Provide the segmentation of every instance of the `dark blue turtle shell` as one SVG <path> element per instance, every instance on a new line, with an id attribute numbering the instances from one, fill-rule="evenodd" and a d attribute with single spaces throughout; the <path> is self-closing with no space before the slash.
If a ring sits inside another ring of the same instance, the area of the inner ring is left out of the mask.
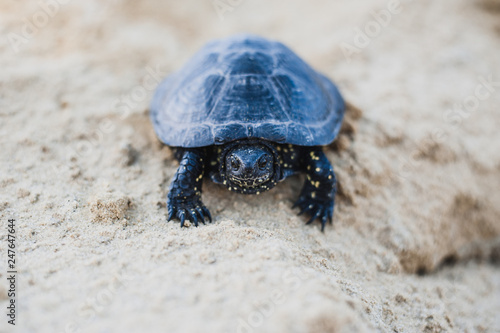
<path id="1" fill-rule="evenodd" d="M 324 76 L 316 72 L 287 47 L 278 42 L 251 35 L 237 35 L 231 37 L 211 42 L 197 52 L 189 62 L 177 72 L 166 78 L 156 90 L 151 107 L 151 118 L 158 136 L 166 145 L 182 147 L 198 147 L 225 143 L 242 138 L 259 138 L 275 142 L 308 146 L 330 144 L 338 134 L 344 113 L 345 104 L 336 86 Z"/>

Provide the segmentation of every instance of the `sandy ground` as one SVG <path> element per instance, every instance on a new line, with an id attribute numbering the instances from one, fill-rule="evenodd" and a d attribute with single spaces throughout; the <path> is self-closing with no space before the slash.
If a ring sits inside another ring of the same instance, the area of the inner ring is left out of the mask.
<path id="1" fill-rule="evenodd" d="M 29 1 L 23 5 L 11 0 L 0 1 L 0 216 L 1 220 L 0 309 L 8 305 L 6 275 L 7 219 L 17 220 L 17 326 L 8 325 L 5 314 L 1 315 L 0 332 L 500 332 L 500 111 L 500 2 L 491 0 L 391 1 L 131 1 Z M 321 233 L 318 224 L 307 226 L 291 207 L 303 180 L 298 176 L 259 196 L 236 195 L 206 181 L 203 198 L 216 220 L 210 225 L 180 229 L 178 222 L 166 222 L 165 199 L 169 183 L 178 165 L 169 149 L 159 144 L 148 118 L 148 103 L 159 80 L 183 64 L 206 41 L 238 32 L 251 32 L 283 41 L 313 66 L 337 82 L 346 99 L 359 110 L 352 109 L 337 143 L 325 149 L 340 181 L 334 224 Z"/>

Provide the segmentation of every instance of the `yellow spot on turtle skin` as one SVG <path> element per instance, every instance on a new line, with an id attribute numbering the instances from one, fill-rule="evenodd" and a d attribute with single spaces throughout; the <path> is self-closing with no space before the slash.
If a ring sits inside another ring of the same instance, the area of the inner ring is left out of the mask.
<path id="1" fill-rule="evenodd" d="M 309 208 L 312 209 L 313 207 L 312 203 L 311 205 L 310 203 Z"/>
<path id="2" fill-rule="evenodd" d="M 312 192 L 311 194 L 311 198 L 313 198 L 313 200 L 316 196 L 316 192 Z"/>
<path id="3" fill-rule="evenodd" d="M 314 152 L 310 152 L 310 155 L 313 160 L 319 160 L 319 157 L 315 155 L 315 153 Z"/>
<path id="4" fill-rule="evenodd" d="M 320 172 L 320 168 L 316 168 L 315 170 L 316 172 Z"/>
<path id="5" fill-rule="evenodd" d="M 259 195 L 261 193 L 258 191 L 257 190 L 256 195 Z"/>
<path id="6" fill-rule="evenodd" d="M 288 149 L 286 148 L 285 148 L 282 150 L 286 153 L 288 153 Z"/>
<path id="7" fill-rule="evenodd" d="M 310 170 L 311 168 L 311 166 L 309 164 L 307 167 L 307 170 Z"/>
<path id="8" fill-rule="evenodd" d="M 289 149 L 290 148 L 293 148 L 293 145 L 292 144 L 288 144 Z"/>
<path id="9" fill-rule="evenodd" d="M 306 176 L 308 180 L 311 180 L 311 176 L 309 175 Z"/>
<path id="10" fill-rule="evenodd" d="M 217 165 L 217 162 L 216 161 L 212 161 L 211 164 L 213 166 Z"/>
<path id="11" fill-rule="evenodd" d="M 329 174 L 328 179 L 332 179 L 332 175 L 330 175 Z"/>
<path id="12" fill-rule="evenodd" d="M 225 179 L 223 182 L 223 185 L 226 185 L 227 183 L 227 181 Z"/>
<path id="13" fill-rule="evenodd" d="M 201 157 L 199 161 L 202 162 L 203 160 Z"/>
<path id="14" fill-rule="evenodd" d="M 295 159 L 295 155 L 291 155 L 291 159 L 294 160 Z"/>
<path id="15" fill-rule="evenodd" d="M 281 146 L 277 146 L 277 150 L 280 151 L 281 151 Z"/>
<path id="16" fill-rule="evenodd" d="M 316 188 L 319 188 L 320 182 L 318 181 L 316 181 L 314 185 Z"/>
<path id="17" fill-rule="evenodd" d="M 284 167 L 288 167 L 288 164 L 286 163 L 285 162 Z"/>

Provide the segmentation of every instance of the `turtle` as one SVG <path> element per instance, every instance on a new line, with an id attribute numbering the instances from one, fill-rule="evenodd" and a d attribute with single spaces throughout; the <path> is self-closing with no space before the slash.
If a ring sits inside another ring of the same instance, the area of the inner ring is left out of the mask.
<path id="1" fill-rule="evenodd" d="M 201 199 L 203 181 L 207 174 L 213 182 L 226 186 L 228 190 L 242 194 L 258 194 L 271 189 L 286 178 L 297 173 L 306 173 L 306 179 L 299 196 L 293 207 L 310 216 L 307 225 L 318 219 L 323 232 L 327 221 L 332 222 L 337 182 L 333 168 L 322 148 L 331 143 L 339 133 L 345 111 L 345 102 L 335 84 L 325 76 L 314 70 L 289 48 L 280 42 L 251 34 L 239 34 L 209 42 L 203 47 L 179 70 L 166 77 L 158 86 L 153 96 L 150 108 L 150 118 L 157 136 L 165 144 L 171 147 L 179 165 L 171 183 L 167 197 L 168 221 L 178 218 L 182 227 L 187 219 L 196 226 L 207 221 L 212 222 L 211 214 Z"/>

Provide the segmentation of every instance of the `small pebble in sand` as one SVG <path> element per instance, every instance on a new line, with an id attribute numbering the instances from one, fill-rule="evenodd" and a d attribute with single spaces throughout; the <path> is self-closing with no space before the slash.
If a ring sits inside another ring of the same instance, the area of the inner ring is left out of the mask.
<path id="1" fill-rule="evenodd" d="M 93 222 L 110 223 L 124 218 L 127 211 L 131 206 L 132 204 L 131 200 L 121 192 L 110 192 L 96 195 L 89 200 L 89 204 Z"/>

